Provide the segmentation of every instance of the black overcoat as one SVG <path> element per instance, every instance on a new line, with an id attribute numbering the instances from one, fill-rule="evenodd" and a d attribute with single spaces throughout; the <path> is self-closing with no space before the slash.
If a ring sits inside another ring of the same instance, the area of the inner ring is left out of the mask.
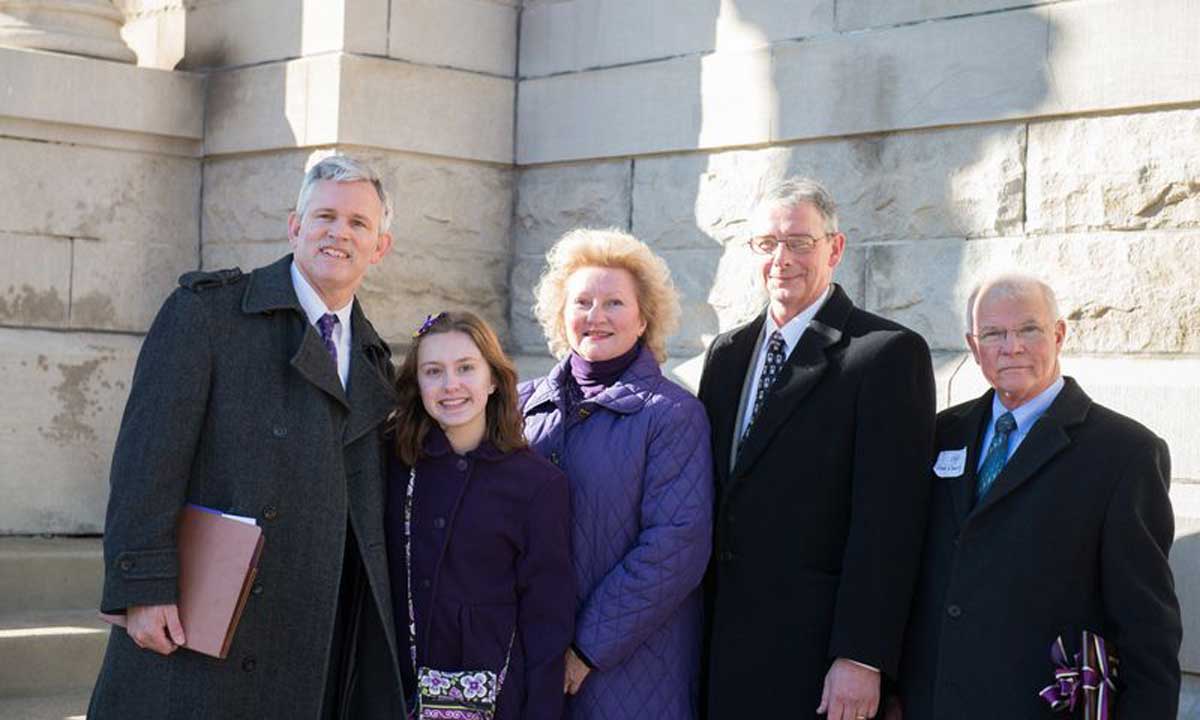
<path id="1" fill-rule="evenodd" d="M 357 649 L 356 702 L 347 712 L 358 718 L 401 717 L 402 703 L 384 538 L 384 459 L 381 426 L 394 406 L 389 350 L 354 303 L 349 378 L 345 392 L 319 336 L 309 324 L 292 288 L 289 257 L 253 272 L 188 273 L 160 311 L 142 347 L 114 453 L 104 544 L 106 569 L 101 609 L 121 613 L 127 606 L 176 602 L 175 518 L 183 503 L 192 502 L 257 519 L 265 534 L 258 576 L 226 660 L 217 660 L 183 649 L 165 657 L 136 647 L 123 629 L 114 627 L 88 714 L 91 720 L 207 718 L 316 719 L 321 709 L 348 528 L 360 549 L 369 588 L 357 620 L 365 627 Z"/>
<path id="2" fill-rule="evenodd" d="M 1097 632 L 1118 651 L 1121 677 L 1115 717 L 1133 720 L 1175 720 L 1180 689 L 1180 615 L 1168 561 L 1174 523 L 1168 492 L 1170 471 L 1167 445 L 1146 428 L 1091 401 L 1069 376 L 1058 396 L 1021 443 L 981 503 L 972 508 L 984 426 L 990 419 L 994 391 L 938 415 L 936 449 L 942 451 L 967 450 L 965 470 L 956 477 L 933 477 L 928 533 L 900 675 L 905 720 L 1030 719 L 1057 717 L 1037 693 L 1054 679 L 1049 647 L 1060 633 L 1072 653 L 1078 649 L 1081 630 Z"/>
<path id="3" fill-rule="evenodd" d="M 814 716 L 831 660 L 843 656 L 895 674 L 924 530 L 935 405 L 930 352 L 919 334 L 857 308 L 837 285 L 786 362 L 731 469 L 736 420 L 742 389 L 766 315 L 715 339 L 710 346 L 699 392 L 711 420 L 717 483 L 714 560 L 708 576 L 709 642 L 708 709 L 711 720 L 769 716 L 785 703 L 795 717 Z"/>

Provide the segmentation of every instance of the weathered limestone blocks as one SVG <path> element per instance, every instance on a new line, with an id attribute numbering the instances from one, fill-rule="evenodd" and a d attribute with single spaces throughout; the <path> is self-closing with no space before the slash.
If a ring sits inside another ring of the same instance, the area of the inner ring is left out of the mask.
<path id="1" fill-rule="evenodd" d="M 1195 150 L 1200 139 L 1200 109 L 1191 109 L 1032 123 L 1029 130 L 1027 231 L 1031 233 L 1079 232 L 1098 229 L 1125 230 L 1179 227 L 1200 227 L 1200 158 Z"/>
<path id="2" fill-rule="evenodd" d="M 1181 28 L 1195 26 L 1194 4 L 1187 0 L 1163 0 L 1150 4 L 1129 0 L 1105 0 L 1098 2 L 1052 4 L 868 31 L 840 32 L 795 40 L 775 40 L 766 48 L 714 53 L 706 58 L 690 55 L 522 80 L 520 84 L 517 161 L 524 164 L 791 141 L 858 134 L 1195 102 L 1195 89 L 1200 83 L 1200 49 Z M 737 112 L 747 106 L 748 84 L 756 87 L 753 117 L 769 117 L 769 128 L 736 121 Z M 746 57 L 761 53 L 764 73 L 728 72 L 728 66 L 759 67 Z M 589 5 L 562 3 L 545 6 L 545 12 L 571 12 Z"/>
<path id="3" fill-rule="evenodd" d="M 472 309 L 491 322 L 503 339 L 507 335 L 508 275 L 510 249 L 509 230 L 512 214 L 512 171 L 498 166 L 353 147 L 340 149 L 367 160 L 379 171 L 392 194 L 396 212 L 391 229 L 395 247 L 382 263 L 370 270 L 359 294 L 378 331 L 388 339 L 404 343 L 427 314 L 451 308 Z M 211 269 L 236 265 L 247 271 L 287 254 L 286 227 L 305 169 L 332 150 L 318 149 L 208 159 L 205 165 L 204 230 L 204 267 Z"/>
<path id="4" fill-rule="evenodd" d="M 837 30 L 842 31 L 861 30 L 871 28 L 881 28 L 893 25 L 977 14 L 1052 2 L 1055 0 L 853 0 L 839 2 L 837 12 Z"/>
<path id="5" fill-rule="evenodd" d="M 417 65 L 396 60 L 343 54 L 326 54 L 313 57 L 213 73 L 209 78 L 209 93 L 206 108 L 206 152 L 213 155 L 338 144 L 407 151 L 506 164 L 512 161 L 513 81 L 459 70 Z"/>
<path id="6" fill-rule="evenodd" d="M 519 0 L 392 0 L 390 14 L 391 19 L 387 54 L 392 57 L 419 63 L 458 68 L 507 77 L 514 76 L 517 56 L 517 21 Z"/>
<path id="7" fill-rule="evenodd" d="M 526 0 L 521 17 L 521 74 L 526 77 L 562 73 L 719 50 L 742 49 L 760 46 L 775 40 L 807 36 L 832 31 L 834 22 L 834 0 L 798 0 L 786 3 L 758 0 L 723 2 L 719 0 L 649 0 L 633 3 L 616 0 Z"/>
<path id="8" fill-rule="evenodd" d="M 965 301 L 976 281 L 992 273 L 1015 270 L 1043 274 L 1058 292 L 1060 308 L 1069 325 L 1066 347 L 1067 353 L 1200 353 L 1200 298 L 1195 291 L 1195 279 L 1200 272 L 1200 233 L 1193 231 L 1156 231 L 1136 233 L 1105 233 L 916 243 L 872 246 L 868 260 L 867 308 L 894 318 L 923 333 L 934 349 L 964 349 Z"/>
<path id="9" fill-rule="evenodd" d="M 0 45 L 86 56 L 131 64 L 136 56 L 123 42 L 120 33 L 124 18 L 111 0 L 0 0 Z"/>
<path id="10" fill-rule="evenodd" d="M 67 327 L 70 295 L 72 242 L 69 238 L 0 232 L 0 253 L 7 259 L 0 267 L 0 325 L 12 326 Z"/>
<path id="11" fill-rule="evenodd" d="M 626 159 L 563 165 L 523 168 L 519 170 L 516 192 L 516 207 L 513 231 L 515 252 L 520 255 L 543 255 L 564 233 L 579 227 L 603 228 L 607 227 L 628 228 L 632 211 L 630 189 L 632 178 L 632 162 Z"/>
<path id="12" fill-rule="evenodd" d="M 19 253 L 34 253 L 49 264 L 31 272 L 31 265 L 10 271 L 27 277 L 34 294 L 49 292 L 68 309 L 68 327 L 145 332 L 176 276 L 197 266 L 198 227 L 196 209 L 201 179 L 197 160 L 0 138 L 0 164 L 22 171 L 7 174 L 0 184 L 0 244 Z M 22 324 L 54 326 L 57 313 L 44 303 L 35 303 L 12 318 Z M 19 291 L 26 283 L 13 276 L 0 294 L 11 284 L 18 292 L 8 300 L 10 307 L 28 295 Z"/>
<path id="13" fill-rule="evenodd" d="M 0 504 L 0 534 L 81 534 L 102 532 L 108 489 L 108 468 L 141 339 L 120 334 L 77 334 L 0 328 L 0 375 L 6 379 L 0 386 L 0 451 L 0 494 L 7 500 Z"/>

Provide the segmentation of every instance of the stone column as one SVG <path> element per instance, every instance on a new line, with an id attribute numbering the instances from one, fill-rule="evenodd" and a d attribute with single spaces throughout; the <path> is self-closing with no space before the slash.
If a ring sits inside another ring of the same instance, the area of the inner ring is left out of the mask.
<path id="1" fill-rule="evenodd" d="M 136 62 L 135 54 L 123 43 L 120 33 L 125 18 L 111 0 L 0 0 L 0 46 L 7 46 L 72 54 L 128 63 Z"/>

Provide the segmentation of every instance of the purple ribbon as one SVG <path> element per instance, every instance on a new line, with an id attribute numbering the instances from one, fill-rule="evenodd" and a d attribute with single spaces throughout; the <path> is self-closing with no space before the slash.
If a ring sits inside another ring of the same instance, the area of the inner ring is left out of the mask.
<path id="1" fill-rule="evenodd" d="M 435 315 L 428 315 L 419 328 L 411 334 L 414 339 L 422 337 L 425 334 L 439 321 L 446 317 L 447 313 L 443 311 L 438 313 Z"/>
<path id="2" fill-rule="evenodd" d="M 1084 705 L 1084 720 L 1112 720 L 1112 697 L 1116 694 L 1117 659 L 1107 648 L 1104 639 L 1094 633 L 1086 630 L 1082 632 L 1080 651 L 1071 658 L 1068 654 L 1061 636 L 1051 645 L 1051 660 L 1055 665 L 1054 682 L 1040 691 L 1039 696 L 1043 698 L 1054 712 L 1074 712 L 1077 705 Z"/>

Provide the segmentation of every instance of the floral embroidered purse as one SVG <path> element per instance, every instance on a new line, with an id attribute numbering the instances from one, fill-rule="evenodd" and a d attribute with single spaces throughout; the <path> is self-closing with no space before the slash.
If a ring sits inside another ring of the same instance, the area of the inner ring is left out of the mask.
<path id="1" fill-rule="evenodd" d="M 409 714 L 416 720 L 492 720 L 495 714 L 496 702 L 507 673 L 515 631 L 510 641 L 504 665 L 499 673 L 487 670 L 443 671 L 417 665 L 416 653 L 416 627 L 411 574 L 412 551 L 411 524 L 415 478 L 415 467 L 410 472 L 407 490 L 404 526 L 406 541 L 406 563 L 408 578 L 408 598 L 410 649 L 413 665 L 416 669 L 418 686 L 416 707 Z"/>

